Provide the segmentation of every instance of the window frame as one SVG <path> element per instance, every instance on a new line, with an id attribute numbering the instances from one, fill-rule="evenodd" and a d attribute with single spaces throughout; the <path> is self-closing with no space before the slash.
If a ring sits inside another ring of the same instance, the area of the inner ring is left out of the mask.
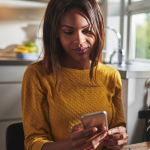
<path id="1" fill-rule="evenodd" d="M 133 39 L 131 34 L 133 33 L 129 31 L 133 30 L 132 29 L 132 15 L 137 14 L 150 12 L 150 0 L 146 0 L 137 2 L 131 2 L 131 0 L 128 0 L 127 11 L 128 18 L 127 33 L 127 56 L 126 58 L 127 62 L 132 61 L 145 62 L 149 62 L 150 64 L 150 59 L 135 58 L 135 49 L 133 48 L 134 46 L 130 43 L 134 43 L 132 41 Z"/>

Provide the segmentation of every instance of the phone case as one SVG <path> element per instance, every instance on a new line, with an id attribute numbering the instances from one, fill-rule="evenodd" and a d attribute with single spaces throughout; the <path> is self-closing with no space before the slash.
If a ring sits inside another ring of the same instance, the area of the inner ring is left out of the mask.
<path id="1" fill-rule="evenodd" d="M 102 112 L 97 112 L 83 115 L 82 117 L 81 115 L 81 120 L 84 127 L 84 129 L 92 127 L 99 127 L 103 125 L 106 126 L 107 131 L 108 129 L 107 116 L 107 112 L 105 111 L 100 111 Z"/>

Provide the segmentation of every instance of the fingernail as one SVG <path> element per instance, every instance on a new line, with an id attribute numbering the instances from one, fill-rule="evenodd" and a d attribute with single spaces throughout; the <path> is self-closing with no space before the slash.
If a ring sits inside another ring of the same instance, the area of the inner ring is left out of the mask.
<path id="1" fill-rule="evenodd" d="M 95 132 L 99 129 L 96 128 L 93 128 L 92 131 Z"/>
<path id="2" fill-rule="evenodd" d="M 106 126 L 104 126 L 100 129 L 105 130 L 106 130 Z"/>
<path id="3" fill-rule="evenodd" d="M 112 134 L 113 132 L 114 131 L 110 130 L 109 129 L 108 134 Z"/>

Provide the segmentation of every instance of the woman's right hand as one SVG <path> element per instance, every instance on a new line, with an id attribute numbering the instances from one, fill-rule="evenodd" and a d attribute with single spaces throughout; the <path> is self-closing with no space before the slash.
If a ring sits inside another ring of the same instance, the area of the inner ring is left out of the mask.
<path id="1" fill-rule="evenodd" d="M 84 129 L 82 124 L 79 124 L 75 126 L 72 129 L 72 131 L 69 139 L 67 140 L 69 140 L 68 145 L 69 143 L 68 148 L 70 150 L 94 150 L 101 142 L 107 135 L 106 129 L 105 127 L 101 127 L 100 129 L 95 128 L 97 127 L 92 127 L 88 129 Z"/>

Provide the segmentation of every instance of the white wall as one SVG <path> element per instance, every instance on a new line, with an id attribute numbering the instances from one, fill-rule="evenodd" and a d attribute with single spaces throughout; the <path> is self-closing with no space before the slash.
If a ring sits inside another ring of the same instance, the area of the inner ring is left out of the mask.
<path id="1" fill-rule="evenodd" d="M 121 34 L 122 42 L 121 44 L 123 49 L 126 51 L 127 51 L 127 17 L 126 13 L 127 5 L 127 0 L 124 0 L 125 3 L 124 10 L 122 10 L 121 5 L 122 0 L 107 0 L 107 13 L 106 26 L 109 26 L 113 28 L 118 32 Z M 106 56 L 104 60 L 107 62 L 109 62 L 110 58 L 110 55 L 114 52 L 112 51 L 118 50 L 118 42 L 117 37 L 114 32 L 110 30 L 106 30 L 106 48 L 105 48 L 107 51 Z M 116 53 L 113 58 L 114 62 L 118 62 L 118 57 L 117 53 Z M 121 17 L 121 13 L 125 13 L 123 20 Z M 125 22 L 120 22 L 123 21 Z M 121 12 L 122 11 L 124 12 Z"/>
<path id="2" fill-rule="evenodd" d="M 107 17 L 106 26 L 108 26 L 113 28 L 118 32 L 120 32 L 120 5 L 121 0 L 108 0 L 107 5 Z M 116 34 L 111 30 L 106 30 L 106 49 L 107 51 L 105 59 L 106 62 L 109 62 L 110 59 L 110 55 L 114 52 L 112 51 L 117 50 L 118 46 L 118 40 Z M 115 54 L 114 59 L 115 62 L 117 62 L 117 54 Z"/>
<path id="3" fill-rule="evenodd" d="M 46 3 L 24 2 L 25 1 L 19 2 L 4 0 L 6 1 L 2 0 L 4 1 L 0 1 L 0 53 L 3 52 L 13 51 L 13 48 L 17 45 L 25 44 L 26 42 L 33 41 L 37 44 L 40 50 L 38 51 L 40 52 L 42 48 L 41 38 L 41 34 L 38 33 L 39 31 L 40 24 L 44 15 L 45 10 L 46 6 Z"/>
<path id="4" fill-rule="evenodd" d="M 42 25 L 39 32 L 39 27 L 43 17 L 47 4 L 47 3 L 34 2 L 26 1 L 19 1 L 15 2 L 14 0 L 0 0 L 0 53 L 7 52 L 12 52 L 15 46 L 24 44 L 29 41 L 35 41 L 39 48 L 39 54 L 42 50 L 42 45 L 43 47 L 42 38 Z M 105 23 L 106 25 L 107 7 L 107 0 L 106 0 L 100 5 L 104 18 Z"/>

